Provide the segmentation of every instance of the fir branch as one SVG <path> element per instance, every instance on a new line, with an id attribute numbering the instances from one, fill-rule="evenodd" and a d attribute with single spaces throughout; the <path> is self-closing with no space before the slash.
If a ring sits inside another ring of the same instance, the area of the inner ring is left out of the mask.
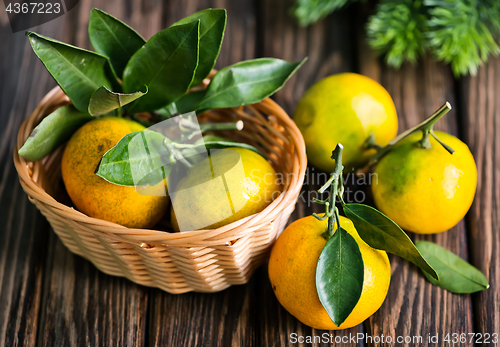
<path id="1" fill-rule="evenodd" d="M 488 60 L 490 55 L 498 55 L 500 51 L 498 40 L 500 36 L 500 0 L 380 0 L 373 15 L 368 19 L 367 28 L 367 37 L 369 45 L 380 54 L 385 54 L 387 63 L 392 66 L 399 68 L 404 61 L 414 63 L 424 54 L 427 49 L 439 60 L 450 64 L 455 76 L 463 74 L 476 74 L 478 67 Z M 308 25 L 344 6 L 348 2 L 357 0 L 296 0 L 295 5 L 292 10 L 301 25 Z"/>
<path id="2" fill-rule="evenodd" d="M 427 24 L 430 31 L 426 34 L 432 53 L 440 60 L 450 63 L 455 76 L 468 73 L 475 75 L 479 66 L 488 59 L 489 54 L 498 55 L 500 48 L 495 40 L 500 32 L 500 2 L 493 0 L 425 0 L 425 5 L 430 7 Z"/>
<path id="3" fill-rule="evenodd" d="M 325 17 L 334 11 L 341 8 L 349 1 L 353 2 L 357 0 L 296 0 L 295 4 L 292 8 L 292 13 L 297 20 L 300 26 L 307 26 Z"/>
<path id="4" fill-rule="evenodd" d="M 376 6 L 376 13 L 369 18 L 367 26 L 367 36 L 369 45 L 380 54 L 386 54 L 386 60 L 389 65 L 396 67 L 400 67 L 404 60 L 415 63 L 420 56 L 424 53 L 426 44 L 424 33 L 426 30 L 427 12 L 421 1 L 405 0 L 383 0 Z"/>

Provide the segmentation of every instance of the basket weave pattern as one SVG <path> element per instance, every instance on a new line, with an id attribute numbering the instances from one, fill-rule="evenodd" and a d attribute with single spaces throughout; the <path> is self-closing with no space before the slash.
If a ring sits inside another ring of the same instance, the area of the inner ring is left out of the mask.
<path id="1" fill-rule="evenodd" d="M 259 213 L 214 230 L 204 230 L 175 233 L 145 229 L 132 229 L 113 223 L 89 217 L 53 198 L 55 192 L 60 184 L 60 164 L 63 148 L 36 162 L 28 162 L 17 153 L 36 125 L 47 115 L 57 108 L 70 102 L 61 89 L 56 87 L 44 97 L 34 111 L 21 125 L 14 154 L 14 162 L 19 175 L 21 186 L 30 199 L 47 219 L 63 243 L 70 251 L 87 259 L 103 272 L 112 275 L 125 277 L 138 284 L 156 287 L 171 293 L 182 293 L 190 291 L 213 292 L 222 290 L 231 285 L 246 283 L 255 269 L 265 261 L 269 250 L 277 236 L 283 229 L 293 210 L 303 182 L 306 162 L 304 141 L 298 129 L 285 112 L 272 100 L 266 99 L 259 103 L 238 108 L 209 111 L 200 116 L 205 121 L 229 121 L 244 120 L 245 130 L 241 132 L 228 132 L 224 135 L 252 144 L 260 150 L 284 180 L 283 191 L 266 209 Z"/>

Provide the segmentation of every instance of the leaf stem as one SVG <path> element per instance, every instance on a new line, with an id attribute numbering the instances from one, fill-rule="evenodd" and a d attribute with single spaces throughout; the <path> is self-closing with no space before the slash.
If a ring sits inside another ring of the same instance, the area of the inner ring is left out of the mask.
<path id="1" fill-rule="evenodd" d="M 322 236 L 329 240 L 335 233 L 335 222 L 337 222 L 337 229 L 340 228 L 339 210 L 335 205 L 338 196 L 343 203 L 342 195 L 343 193 L 342 173 L 343 169 L 342 160 L 343 145 L 338 143 L 330 158 L 335 160 L 335 165 L 334 170 L 328 180 L 318 191 L 320 194 L 324 193 L 330 186 L 330 193 L 329 200 L 319 200 L 315 198 L 311 201 L 326 205 L 325 212 L 323 216 L 313 213 L 314 217 L 322 221 L 328 218 L 328 229 Z"/>
<path id="2" fill-rule="evenodd" d="M 429 135 L 431 135 L 446 149 L 451 153 L 455 152 L 451 148 L 438 139 L 436 135 L 433 132 L 433 127 L 435 123 L 452 109 L 450 102 L 446 102 L 428 118 L 422 122 L 411 128 L 405 131 L 390 141 L 388 145 L 379 150 L 372 158 L 367 166 L 373 166 L 385 155 L 398 143 L 405 138 L 419 131 L 423 131 L 423 138 L 419 141 L 419 145 L 423 148 L 430 148 Z"/>
<path id="3" fill-rule="evenodd" d="M 364 147 L 366 149 L 374 149 L 379 150 L 383 148 L 383 147 L 377 144 L 376 141 L 375 135 L 372 131 L 369 136 L 365 142 Z"/>

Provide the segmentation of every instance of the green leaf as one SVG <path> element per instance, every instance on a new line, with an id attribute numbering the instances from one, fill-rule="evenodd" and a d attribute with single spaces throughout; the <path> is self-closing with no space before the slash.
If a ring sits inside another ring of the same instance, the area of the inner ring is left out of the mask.
<path id="1" fill-rule="evenodd" d="M 323 306 L 334 323 L 338 328 L 346 320 L 358 302 L 362 292 L 364 276 L 364 262 L 358 245 L 352 236 L 347 233 L 344 229 L 338 228 L 333 236 L 325 245 L 318 260 L 316 271 L 316 285 L 319 298 Z"/>
<path id="2" fill-rule="evenodd" d="M 186 24 L 173 26 L 157 33 L 132 56 L 124 71 L 123 78 L 123 87 L 125 92 L 132 93 L 147 85 L 149 89 L 149 93 L 133 103 L 129 109 L 135 112 L 155 110 L 175 101 L 187 92 L 194 77 L 198 62 L 199 21 Z"/>
<path id="3" fill-rule="evenodd" d="M 197 107 L 206 94 L 206 90 L 199 90 L 201 91 L 196 91 L 186 94 L 180 98 L 176 101 L 162 108 L 155 111 L 165 118 L 169 118 L 177 114 L 182 114 L 190 112 L 196 110 Z"/>
<path id="4" fill-rule="evenodd" d="M 361 204 L 343 204 L 343 209 L 345 214 L 353 223 L 361 238 L 371 247 L 389 252 L 399 256 L 411 262 L 430 274 L 438 280 L 438 275 L 420 253 L 406 233 L 395 223 L 389 218 L 377 210 L 369 206 Z"/>
<path id="5" fill-rule="evenodd" d="M 291 10 L 293 14 L 301 26 L 306 26 L 312 24 L 344 6 L 349 0 L 296 0 L 295 4 Z M 355 2 L 357 0 L 351 0 L 351 2 Z"/>
<path id="6" fill-rule="evenodd" d="M 109 58 L 112 66 L 119 77 L 122 77 L 123 71 L 128 62 L 132 56 L 139 48 L 143 46 L 146 41 L 133 29 L 121 21 L 107 13 L 101 10 L 95 8 L 90 12 L 90 17 L 88 31 L 90 41 L 95 51 Z"/>
<path id="7" fill-rule="evenodd" d="M 155 185 L 168 176 L 170 168 L 171 158 L 171 154 L 163 144 L 165 137 L 159 132 L 145 130 L 131 133 L 126 135 L 113 147 L 109 151 L 105 153 L 100 163 L 96 174 L 107 181 L 121 186 Z"/>
<path id="8" fill-rule="evenodd" d="M 35 161 L 44 157 L 53 151 L 63 143 L 68 140 L 77 129 L 90 120 L 92 120 L 91 116 L 85 112 L 80 112 L 72 105 L 67 105 L 59 108 L 43 119 L 40 124 L 36 126 L 18 153 L 28 161 Z"/>
<path id="9" fill-rule="evenodd" d="M 43 36 L 32 32 L 26 32 L 34 51 L 39 58 L 53 77 L 73 103 L 76 108 L 83 112 L 87 112 L 89 101 L 93 93 L 101 86 L 106 86 L 109 90 L 120 89 L 107 58 L 96 53 L 78 48 Z"/>
<path id="10" fill-rule="evenodd" d="M 220 51 L 226 25 L 227 13 L 225 9 L 207 9 L 198 12 L 177 22 L 172 26 L 189 23 L 195 21 L 200 21 L 199 62 L 194 79 L 191 86 L 198 86 L 208 76 L 214 66 Z"/>
<path id="11" fill-rule="evenodd" d="M 416 241 L 416 246 L 421 253 L 429 262 L 439 275 L 439 280 L 437 280 L 424 271 L 424 274 L 431 283 L 454 293 L 472 293 L 483 290 L 488 289 L 489 285 L 487 278 L 476 268 L 453 253 L 432 242 L 422 241 Z"/>
<path id="12" fill-rule="evenodd" d="M 119 108 L 134 101 L 144 95 L 147 94 L 148 90 L 147 86 L 144 86 L 144 91 L 138 91 L 134 93 L 128 94 L 118 93 L 112 92 L 103 86 L 96 90 L 96 92 L 92 96 L 89 103 L 88 112 L 93 116 L 97 116 L 102 115 Z"/>
<path id="13" fill-rule="evenodd" d="M 259 59 L 249 60 L 237 63 L 220 70 L 214 77 L 209 85 L 205 96 L 198 106 L 196 110 L 235 107 L 258 102 L 271 95 L 281 88 L 296 70 L 304 63 L 307 58 L 297 63 L 291 63 L 279 59 L 269 58 L 261 58 Z"/>

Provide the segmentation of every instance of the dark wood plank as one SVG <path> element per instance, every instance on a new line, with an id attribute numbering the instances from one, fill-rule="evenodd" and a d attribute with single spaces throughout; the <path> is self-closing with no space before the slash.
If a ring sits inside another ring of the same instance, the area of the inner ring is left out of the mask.
<path id="1" fill-rule="evenodd" d="M 38 101 L 53 85 L 49 76 L 41 76 L 35 66 L 37 59 L 31 50 L 23 31 L 13 34 L 4 13 L 0 13 L 0 41 L 2 45 L 0 52 L 0 101 L 0 272 L 0 346 L 35 346 L 37 337 L 42 289 L 43 261 L 49 227 L 47 222 L 30 202 L 19 184 L 19 179 L 13 163 L 12 156 L 19 127 L 29 111 L 33 109 Z"/>
<path id="2" fill-rule="evenodd" d="M 439 334 L 441 339 L 448 333 L 473 333 L 473 311 L 470 295 L 455 295 L 428 283 L 417 267 L 398 257 L 391 257 L 392 277 L 391 283 L 386 301 L 379 311 L 367 321 L 367 334 L 373 336 L 389 335 L 393 338 L 404 337 L 422 336 L 421 346 L 436 346 L 428 342 L 428 334 Z M 398 112 L 399 133 L 423 120 L 447 101 L 456 107 L 456 99 L 454 93 L 454 81 L 449 67 L 435 62 L 432 58 L 427 57 L 419 62 L 419 66 L 404 65 L 400 70 L 396 71 L 379 62 L 366 45 L 361 35 L 359 50 L 361 73 L 379 80 L 392 96 Z M 433 241 L 464 258 L 468 258 L 466 227 L 466 221 L 462 221 L 450 230 L 440 234 L 426 236 L 411 234 L 412 239 Z M 458 135 L 457 110 L 452 110 L 446 117 L 436 124 L 436 129 Z M 406 346 L 415 346 L 413 342 L 400 344 Z M 368 343 L 369 346 L 383 346 L 378 343 Z M 467 343 L 463 346 L 470 346 L 473 344 Z"/>
<path id="3" fill-rule="evenodd" d="M 475 158 L 478 170 L 478 186 L 474 203 L 468 214 L 471 261 L 477 267 L 489 278 L 490 289 L 473 295 L 475 314 L 475 328 L 478 333 L 500 334 L 500 197 L 500 101 L 499 97 L 500 89 L 500 59 L 493 59 L 480 69 L 476 77 L 466 78 L 460 88 L 463 102 L 463 121 L 465 138 Z"/>
<path id="4" fill-rule="evenodd" d="M 142 287 L 122 278 L 105 275 L 84 259 L 69 252 L 60 241 L 55 234 L 51 232 L 44 281 L 44 294 L 42 302 L 42 312 L 39 337 L 40 346 L 117 346 L 144 346 L 148 299 L 148 288 Z"/>
<path id="5" fill-rule="evenodd" d="M 296 105 L 302 95 L 312 84 L 329 75 L 353 70 L 355 66 L 355 39 L 349 18 L 350 14 L 349 10 L 342 10 L 307 28 L 300 28 L 289 14 L 289 10 L 294 1 L 288 0 L 271 1 L 259 0 L 259 17 L 261 21 L 259 25 L 259 45 L 263 45 L 263 49 L 259 52 L 259 56 L 280 58 L 290 61 L 301 61 L 305 56 L 309 59 L 273 98 L 292 116 Z"/>
<path id="6" fill-rule="evenodd" d="M 233 286 L 222 292 L 209 294 L 193 293 L 188 293 L 180 295 L 171 295 L 156 289 L 151 293 L 149 338 L 152 346 L 259 346 L 255 341 L 255 325 L 257 318 L 251 302 L 255 281 L 255 277 L 246 285 Z"/>
<path id="7" fill-rule="evenodd" d="M 260 31 L 259 40 L 264 45 L 260 55 L 280 58 L 290 61 L 299 61 L 308 55 L 308 60 L 277 94 L 273 97 L 292 117 L 297 103 L 308 87 L 326 76 L 355 69 L 353 28 L 349 21 L 350 9 L 342 10 L 307 28 L 300 28 L 289 14 L 289 10 L 294 2 L 289 0 L 269 1 L 261 0 L 259 4 Z M 363 325 L 340 331 L 325 331 L 313 329 L 303 324 L 291 315 L 279 304 L 271 288 L 267 275 L 265 266 L 256 273 L 259 297 L 255 301 L 258 320 L 258 345 L 267 346 L 291 346 L 291 333 L 300 336 L 312 336 L 318 339 L 325 334 L 341 339 L 364 332 Z M 296 205 L 296 209 L 289 222 L 316 212 L 325 211 L 323 206 L 311 203 L 311 196 L 327 180 L 329 176 L 309 166 L 303 190 Z M 328 346 L 333 344 L 318 340 L 313 346 Z M 351 343 L 343 343 L 338 345 L 346 346 L 357 345 Z M 258 305 L 264 299 L 265 304 Z"/>
<path id="8" fill-rule="evenodd" d="M 249 284 L 241 286 L 234 286 L 220 293 L 210 294 L 190 293 L 179 295 L 172 295 L 156 289 L 151 292 L 149 307 L 148 340 L 151 346 L 261 346 L 256 343 L 255 331 L 256 321 L 255 304 L 252 300 L 256 281 L 254 277 Z M 227 0 L 214 1 L 208 0 L 188 0 L 183 2 L 175 1 L 166 2 L 162 10 L 164 14 L 162 25 L 165 27 L 182 18 L 195 12 L 209 7 L 226 8 L 228 12 L 228 20 L 222 48 L 216 66 L 219 69 L 242 60 L 255 58 L 256 27 L 254 2 L 250 0 L 236 2 Z M 257 305 L 263 305 L 265 301 L 259 301 Z"/>
<path id="9" fill-rule="evenodd" d="M 2 151 L 3 175 L 0 191 L 2 220 L 8 223 L 0 237 L 2 241 L 0 247 L 5 247 L 5 252 L 0 253 L 0 273 L 5 274 L 2 283 L 2 303 L 8 310 L 1 310 L 2 324 L 0 339 L 5 336 L 6 346 L 23 345 L 58 346 L 86 346 L 90 345 L 109 346 L 141 346 L 144 340 L 148 289 L 134 284 L 125 279 L 108 276 L 101 273 L 89 262 L 69 252 L 49 229 L 47 223 L 28 201 L 16 180 L 16 175 L 11 158 L 13 145 L 20 123 L 42 97 L 55 83 L 31 49 L 23 33 L 16 33 L 13 52 L 2 50 L 13 64 L 5 73 L 14 94 L 7 97 L 2 89 L 2 100 L 15 100 L 2 122 L 8 122 L 1 141 L 10 141 L 0 145 Z M 81 7 L 91 8 L 89 1 L 80 1 L 79 5 L 70 13 L 34 29 L 42 34 L 70 43 L 86 47 L 86 36 L 81 36 L 81 26 L 86 26 L 88 18 L 81 18 Z M 47 234 L 51 238 L 46 242 Z"/>

